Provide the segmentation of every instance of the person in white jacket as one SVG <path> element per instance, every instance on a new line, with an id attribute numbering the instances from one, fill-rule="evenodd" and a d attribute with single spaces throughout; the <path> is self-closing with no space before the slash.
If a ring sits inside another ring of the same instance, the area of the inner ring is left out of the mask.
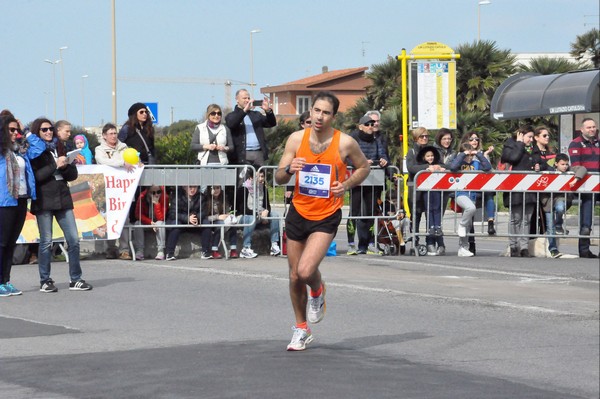
<path id="1" fill-rule="evenodd" d="M 213 165 L 217 164 L 226 165 L 229 163 L 227 154 L 233 152 L 234 146 L 232 136 L 229 129 L 222 121 L 222 111 L 219 105 L 215 104 L 210 104 L 207 108 L 205 117 L 205 121 L 197 125 L 192 136 L 191 147 L 192 151 L 198 151 L 197 158 L 197 164 L 202 165 Z"/>

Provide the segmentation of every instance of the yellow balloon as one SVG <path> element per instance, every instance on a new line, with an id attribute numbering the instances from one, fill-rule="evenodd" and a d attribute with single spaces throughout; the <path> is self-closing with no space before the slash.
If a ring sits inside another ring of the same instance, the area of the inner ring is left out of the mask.
<path id="1" fill-rule="evenodd" d="M 137 150 L 133 148 L 127 148 L 123 153 L 123 158 L 125 162 L 134 165 L 138 164 L 139 160 L 139 154 Z"/>

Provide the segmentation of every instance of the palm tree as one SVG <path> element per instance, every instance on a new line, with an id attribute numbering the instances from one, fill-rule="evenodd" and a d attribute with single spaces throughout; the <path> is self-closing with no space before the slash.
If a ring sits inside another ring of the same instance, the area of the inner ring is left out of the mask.
<path id="1" fill-rule="evenodd" d="M 497 87 L 516 71 L 515 62 L 516 57 L 508 50 L 501 50 L 497 48 L 495 41 L 477 41 L 470 44 L 464 44 L 457 47 L 456 52 L 460 54 L 460 59 L 457 63 L 457 107 L 460 119 L 460 113 L 466 111 L 479 111 L 483 113 L 489 113 L 491 100 Z"/>
<path id="2" fill-rule="evenodd" d="M 578 60 L 584 59 L 584 57 L 589 56 L 594 68 L 600 68 L 600 31 L 593 27 L 591 30 L 581 35 L 577 35 L 575 42 L 571 43 L 571 50 L 570 54 Z"/>
<path id="3" fill-rule="evenodd" d="M 530 65 L 521 65 L 517 68 L 522 72 L 535 72 L 544 75 L 564 73 L 580 69 L 585 69 L 586 66 L 584 62 L 574 62 L 570 60 L 562 58 L 554 58 L 543 56 L 531 60 Z"/>

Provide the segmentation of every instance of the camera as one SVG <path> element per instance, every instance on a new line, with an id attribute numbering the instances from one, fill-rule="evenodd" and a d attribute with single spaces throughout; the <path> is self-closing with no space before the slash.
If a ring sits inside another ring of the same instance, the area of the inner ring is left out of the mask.
<path id="1" fill-rule="evenodd" d="M 252 104 L 254 107 L 258 107 L 262 106 L 263 102 L 263 100 L 254 100 L 252 103 Z"/>

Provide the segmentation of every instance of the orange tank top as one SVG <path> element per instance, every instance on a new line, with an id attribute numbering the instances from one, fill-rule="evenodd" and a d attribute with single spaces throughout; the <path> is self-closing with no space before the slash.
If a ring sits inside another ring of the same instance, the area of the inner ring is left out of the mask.
<path id="1" fill-rule="evenodd" d="M 331 186 L 335 180 L 342 182 L 346 179 L 346 165 L 340 157 L 339 148 L 340 137 L 342 133 L 338 130 L 334 130 L 333 138 L 328 148 L 320 154 L 313 153 L 310 147 L 310 141 L 311 128 L 306 128 L 301 144 L 295 156 L 306 158 L 306 164 L 302 170 L 297 173 L 293 201 L 294 206 L 298 213 L 306 219 L 315 221 L 324 219 L 335 213 L 343 204 L 343 198 L 335 198 L 330 191 Z"/>

